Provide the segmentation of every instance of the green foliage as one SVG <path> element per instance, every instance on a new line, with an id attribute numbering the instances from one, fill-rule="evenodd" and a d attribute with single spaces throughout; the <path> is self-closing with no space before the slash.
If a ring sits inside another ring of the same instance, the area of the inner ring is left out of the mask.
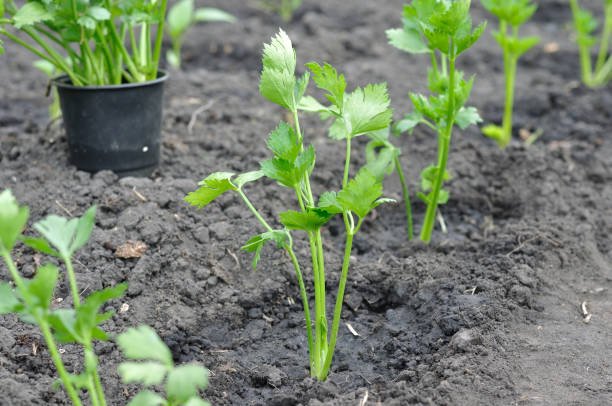
<path id="1" fill-rule="evenodd" d="M 539 43 L 540 37 L 528 37 L 520 38 L 518 34 L 519 27 L 527 21 L 537 10 L 537 4 L 531 4 L 531 0 L 481 0 L 484 7 L 493 14 L 499 18 L 499 31 L 491 33 L 503 51 L 505 79 L 506 83 L 505 88 L 506 93 L 504 114 L 502 126 L 488 125 L 482 129 L 483 134 L 496 140 L 502 149 L 509 143 L 512 133 L 512 118 L 514 98 L 514 86 L 518 61 L 521 56 Z"/>
<path id="2" fill-rule="evenodd" d="M 304 308 L 308 338 L 311 375 L 321 380 L 325 379 L 329 371 L 339 326 L 339 321 L 351 252 L 353 236 L 358 232 L 365 216 L 380 204 L 393 201 L 380 198 L 382 191 L 381 178 L 364 168 L 349 182 L 351 138 L 364 134 L 388 129 L 391 119 L 390 102 L 385 84 L 369 85 L 346 95 L 346 80 L 330 64 L 307 63 L 318 87 L 327 92 L 326 96 L 331 105 L 325 106 L 312 97 L 304 95 L 311 75 L 305 73 L 299 80 L 295 75 L 297 60 L 291 41 L 285 32 L 281 30 L 264 47 L 262 60 L 263 64 L 259 87 L 262 95 L 269 100 L 284 107 L 293 115 L 294 127 L 282 121 L 270 134 L 266 144 L 273 157 L 260 162 L 261 169 L 246 177 L 250 182 L 264 176 L 294 191 L 299 209 L 280 212 L 278 220 L 285 228 L 273 229 L 248 199 L 237 180 L 232 181 L 233 173 L 217 172 L 200 182 L 201 188 L 185 197 L 190 204 L 203 207 L 227 191 L 236 191 L 266 231 L 248 240 L 242 249 L 254 253 L 253 268 L 257 266 L 264 243 L 274 241 L 277 247 L 287 251 L 295 268 Z M 330 131 L 331 138 L 344 141 L 346 145 L 345 171 L 341 191 L 322 193 L 317 204 L 309 180 L 315 167 L 315 151 L 312 145 L 306 147 L 300 127 L 298 110 L 322 114 L 335 120 Z M 337 214 L 342 214 L 347 234 L 343 271 L 331 331 L 325 314 L 325 282 L 323 245 L 321 228 Z M 310 306 L 299 263 L 292 246 L 291 229 L 307 233 L 310 245 L 315 291 L 314 335 L 311 327 Z M 358 223 L 354 222 L 354 215 L 359 217 Z"/>
<path id="3" fill-rule="evenodd" d="M 127 384 L 132 383 L 139 383 L 146 387 L 162 384 L 166 380 L 165 389 L 166 399 L 148 390 L 141 391 L 130 402 L 127 406 L 162 405 L 166 406 L 179 405 L 210 405 L 198 397 L 198 391 L 206 388 L 208 381 L 208 371 L 202 366 L 190 364 L 175 367 L 170 351 L 153 329 L 147 326 L 141 326 L 137 328 L 131 328 L 117 337 L 117 342 L 125 357 L 140 362 L 125 362 L 120 364 L 118 370 L 123 382 Z"/>
<path id="4" fill-rule="evenodd" d="M 7 254 L 13 247 L 18 237 L 24 228 L 28 219 L 29 211 L 27 207 L 19 207 L 16 200 L 9 189 L 7 189 L 0 193 L 0 231 L 0 254 Z"/>
<path id="5" fill-rule="evenodd" d="M 82 217 L 69 220 L 53 214 L 34 224 L 34 228 L 42 234 L 42 238 L 27 238 L 20 235 L 28 219 L 28 207 L 20 207 L 9 190 L 5 190 L 0 195 L 0 252 L 10 272 L 17 289 L 13 290 L 8 283 L 0 282 L 0 314 L 17 313 L 24 321 L 37 324 L 40 328 L 47 347 L 59 375 L 54 387 L 64 386 L 73 405 L 82 406 L 79 390 L 88 395 L 92 405 L 106 405 L 105 397 L 98 373 L 98 359 L 93 349 L 93 340 L 108 340 L 109 336 L 99 326 L 113 316 L 113 312 L 99 313 L 107 302 L 120 296 L 126 291 L 128 285 L 123 284 L 93 292 L 81 304 L 71 264 L 71 256 L 86 243 L 91 234 L 95 218 L 95 206 L 86 211 Z M 147 359 L 148 363 L 124 363 L 119 369 L 126 382 L 142 382 L 146 386 L 160 384 L 167 375 L 166 386 L 167 400 L 151 392 L 139 393 L 129 405 L 208 405 L 198 397 L 198 391 L 207 385 L 207 372 L 204 368 L 193 365 L 174 367 L 170 351 L 149 327 L 129 330 L 118 338 L 119 344 L 129 358 L 137 360 Z M 53 309 L 51 305 L 60 271 L 57 266 L 50 264 L 40 266 L 32 279 L 21 278 L 9 253 L 19 238 L 36 250 L 60 258 L 64 262 L 70 278 L 71 289 L 75 295 L 74 308 L 65 307 Z M 83 370 L 79 373 L 68 374 L 57 348 L 56 342 L 80 344 L 83 351 Z M 235 179 L 241 185 L 256 175 L 246 174 Z"/>
<path id="6" fill-rule="evenodd" d="M 227 22 L 232 23 L 236 21 L 235 17 L 228 13 L 215 8 L 201 8 L 195 9 L 194 4 L 194 0 L 180 0 L 171 7 L 168 13 L 166 24 L 168 34 L 172 44 L 172 48 L 167 51 L 166 58 L 169 64 L 176 68 L 180 68 L 181 62 L 181 48 L 189 28 L 197 22 Z"/>
<path id="7" fill-rule="evenodd" d="M 0 6 L 0 15 L 4 15 L 4 20 L 0 27 L 0 36 L 5 36 L 21 45 L 55 67 L 58 72 L 65 72 L 76 86 L 120 84 L 125 81 L 130 82 L 142 82 L 156 78 L 159 60 L 167 0 L 155 1 L 130 1 L 106 2 L 98 0 L 86 1 L 59 1 L 33 0 L 18 3 L 3 0 Z M 136 27 L 140 28 L 140 38 L 136 41 L 135 34 Z M 129 38 L 130 46 L 126 47 L 125 42 Z M 15 30 L 22 32 L 17 36 Z M 151 26 L 157 26 L 157 31 Z"/>
<path id="8" fill-rule="evenodd" d="M 595 16 L 590 12 L 580 7 L 578 0 L 569 0 L 572 11 L 573 17 L 574 28 L 576 32 L 576 42 L 579 48 L 582 76 L 582 80 L 584 84 L 590 87 L 597 87 L 604 86 L 612 80 L 612 55 L 610 52 L 610 41 L 612 38 L 612 0 L 604 0 L 604 23 L 600 33 L 597 32 L 598 22 Z M 591 54 L 591 48 L 599 43 L 599 50 L 594 64 L 592 63 Z"/>
<path id="9" fill-rule="evenodd" d="M 260 0 L 261 4 L 279 14 L 281 18 L 284 22 L 289 22 L 292 18 L 295 11 L 299 8 L 302 3 L 302 0 Z"/>
<path id="10" fill-rule="evenodd" d="M 474 81 L 474 76 L 466 81 L 462 72 L 455 69 L 455 62 L 458 56 L 471 47 L 480 38 L 486 27 L 486 22 L 473 27 L 470 12 L 470 0 L 443 1 L 433 0 L 414 0 L 404 7 L 403 29 L 388 29 L 387 34 L 390 44 L 409 53 L 430 53 L 432 64 L 427 76 L 427 83 L 432 95 L 427 96 L 420 94 L 411 93 L 410 98 L 415 110 L 393 125 L 392 130 L 396 136 L 405 132 L 411 133 L 420 124 L 424 124 L 438 134 L 438 163 L 423 170 L 421 186 L 428 196 L 421 192 L 418 196 L 427 203 L 427 210 L 420 238 L 426 242 L 430 241 L 438 205 L 447 203 L 449 194 L 441 186 L 447 175 L 446 166 L 452 132 L 455 125 L 463 129 L 482 121 L 475 108 L 466 106 Z"/>
<path id="11" fill-rule="evenodd" d="M 52 103 L 49 107 L 49 119 L 51 122 L 56 120 L 60 118 L 62 114 L 61 112 L 59 96 L 56 88 L 51 89 Z M 47 75 L 49 79 L 59 76 L 62 72 L 58 72 L 54 64 L 46 60 L 40 60 L 34 61 L 33 66 L 43 72 Z"/>

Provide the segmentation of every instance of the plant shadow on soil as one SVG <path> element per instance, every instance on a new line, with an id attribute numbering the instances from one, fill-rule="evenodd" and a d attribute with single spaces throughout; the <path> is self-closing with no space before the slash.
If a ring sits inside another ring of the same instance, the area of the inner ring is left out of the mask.
<path id="1" fill-rule="evenodd" d="M 212 371 L 205 398 L 215 405 L 357 405 L 368 393 L 368 404 L 401 405 L 612 405 L 612 371 L 610 367 L 612 224 L 611 153 L 612 87 L 591 91 L 578 84 L 578 56 L 565 23 L 572 18 L 564 0 L 539 1 L 541 7 L 524 32 L 543 36 L 542 44 L 526 56 L 518 74 L 514 142 L 503 152 L 474 129 L 454 134 L 449 163 L 451 199 L 441 210 L 449 232 L 444 235 L 437 226 L 430 246 L 407 241 L 402 204 L 378 208 L 355 241 L 339 340 L 329 380 L 319 384 L 308 377 L 306 333 L 295 275 L 288 257 L 268 246 L 256 271 L 250 268 L 251 257 L 238 248 L 260 228 L 236 197 L 228 196 L 200 212 L 188 207 L 181 197 L 196 188 L 196 182 L 214 170 L 246 171 L 268 156 L 263 142 L 283 114 L 259 95 L 257 85 L 261 49 L 281 23 L 254 2 L 214 1 L 209 3 L 235 13 L 240 22 L 234 25 L 198 25 L 186 40 L 184 71 L 173 73 L 167 89 L 162 164 L 153 179 L 118 178 L 109 172 L 88 175 L 67 164 L 65 136 L 57 126 L 45 129 L 44 80 L 30 66 L 33 57 L 9 43 L 0 63 L 0 188 L 11 188 L 21 204 L 30 205 L 32 221 L 51 213 L 80 215 L 92 204 L 100 206 L 92 239 L 77 255 L 77 278 L 85 293 L 122 282 L 130 283 L 126 296 L 111 302 L 105 310 L 117 310 L 126 302 L 130 310 L 115 315 L 105 326 L 111 334 L 145 322 L 157 330 L 179 362 L 199 361 Z M 352 1 L 350 10 L 343 1 L 307 1 L 287 29 L 296 46 L 299 66 L 311 60 L 328 61 L 345 74 L 351 86 L 388 81 L 397 118 L 410 109 L 408 91 L 422 91 L 427 59 L 405 55 L 386 45 L 384 29 L 400 25 L 401 1 Z M 51 390 L 55 372 L 37 330 L 11 316 L 0 317 L 0 405 L 68 405 L 64 392 Z M 501 119 L 503 75 L 499 48 L 488 33 L 460 62 L 467 74 L 478 74 L 471 99 L 487 123 Z M 325 124 L 306 116 L 302 124 L 317 152 L 316 193 L 336 188 L 343 169 L 336 160 L 339 146 L 325 136 Z M 416 194 L 420 170 L 435 158 L 434 134 L 421 130 L 398 140 L 412 195 Z M 138 388 L 121 385 L 115 369 L 122 358 L 114 342 L 96 345 L 110 405 L 124 405 Z M 344 238 L 339 221 L 326 226 L 328 306 L 334 304 Z M 249 196 L 269 219 L 285 209 L 292 196 L 269 181 L 261 187 L 246 188 Z M 141 240 L 149 247 L 139 259 L 117 259 L 114 249 L 129 240 Z M 13 254 L 23 275 L 32 276 L 39 257 L 22 245 Z M 302 263 L 311 300 L 313 295 L 306 241 L 296 237 L 296 251 Z M 519 130 L 533 132 L 541 128 L 544 134 L 529 148 L 519 141 Z M 81 369 L 79 350 L 64 346 L 67 368 Z M 386 195 L 400 199 L 399 182 L 393 176 L 385 181 Z M 593 319 L 584 324 L 579 305 L 586 300 Z M 422 222 L 425 206 L 414 201 L 416 226 Z M 55 296 L 70 300 L 66 283 L 61 283 Z M 474 1 L 474 20 L 487 17 Z M 358 154 L 352 167 L 365 163 Z"/>

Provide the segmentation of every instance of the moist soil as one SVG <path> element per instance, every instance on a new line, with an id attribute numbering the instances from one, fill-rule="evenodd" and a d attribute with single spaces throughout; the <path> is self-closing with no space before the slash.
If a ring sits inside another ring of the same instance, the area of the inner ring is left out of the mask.
<path id="1" fill-rule="evenodd" d="M 381 206 L 371 215 L 356 238 L 335 358 L 328 381 L 321 383 L 309 378 L 306 333 L 295 274 L 288 257 L 271 245 L 265 247 L 257 270 L 251 269 L 251 256 L 238 248 L 262 229 L 236 197 L 227 196 L 198 212 L 181 199 L 212 171 L 250 171 L 269 155 L 263 142 L 285 113 L 258 94 L 261 46 L 283 25 L 295 43 L 300 69 L 311 60 L 330 62 L 345 74 L 350 88 L 384 80 L 389 86 L 397 119 L 410 110 L 409 91 L 423 91 L 428 57 L 403 54 L 387 45 L 384 30 L 399 25 L 402 1 L 306 0 L 290 24 L 285 24 L 254 1 L 207 1 L 236 15 L 239 23 L 197 25 L 185 42 L 183 71 L 172 71 L 166 91 L 161 165 L 151 178 L 118 178 L 112 172 L 84 173 L 68 163 L 66 139 L 60 124 L 47 125 L 46 77 L 31 67 L 34 56 L 8 42 L 0 63 L 0 189 L 10 188 L 20 202 L 31 207 L 31 223 L 49 214 L 80 215 L 93 204 L 99 205 L 91 242 L 76 255 L 77 278 L 84 294 L 127 281 L 129 291 L 104 309 L 119 312 L 104 325 L 112 335 L 142 323 L 154 327 L 172 350 L 176 363 L 196 361 L 208 367 L 212 375 L 204 397 L 214 405 L 612 405 L 612 301 L 610 292 L 612 251 L 612 86 L 593 91 L 579 84 L 578 56 L 567 22 L 572 20 L 566 0 L 540 1 L 540 9 L 521 33 L 542 36 L 542 42 L 522 59 L 517 79 L 514 140 L 504 151 L 474 128 L 454 132 L 449 162 L 451 199 L 441 209 L 447 233 L 437 225 L 431 245 L 408 241 L 402 204 Z M 38 330 L 10 315 L 0 317 L 0 405 L 67 405 L 65 392 L 52 390 L 56 374 Z M 460 68 L 477 77 L 469 103 L 479 108 L 485 122 L 500 122 L 503 105 L 503 68 L 500 50 L 490 34 L 496 24 L 492 21 L 481 41 L 460 57 Z M 338 156 L 343 147 L 326 137 L 327 123 L 304 115 L 301 125 L 318 154 L 313 182 L 316 193 L 338 188 L 343 168 Z M 397 140 L 412 196 L 417 195 L 420 170 L 436 159 L 436 136 L 421 128 Z M 96 344 L 109 405 L 125 405 L 139 388 L 120 384 L 116 369 L 122 357 L 115 343 Z M 247 186 L 247 194 L 269 220 L 294 205 L 291 194 L 271 182 L 262 181 L 259 186 Z M 328 276 L 328 304 L 334 303 L 344 242 L 342 223 L 333 220 L 324 230 Z M 43 258 L 21 245 L 12 252 L 21 272 L 30 278 Z M 145 242 L 147 249 L 139 259 L 118 259 L 115 249 L 130 240 Z M 294 233 L 311 300 L 313 295 L 308 249 L 303 237 Z M 79 348 L 69 345 L 61 347 L 68 370 L 79 371 L 83 366 Z M 385 195 L 401 200 L 399 183 L 394 175 L 385 180 Z M 417 232 L 424 216 L 424 205 L 413 198 Z M 67 306 L 71 300 L 64 280 L 55 293 Z M 477 1 L 473 3 L 474 21 L 488 17 Z M 541 131 L 541 136 L 529 147 L 519 137 Z M 586 323 L 580 306 L 585 300 L 591 319 Z M 355 154 L 353 169 L 364 163 L 363 154 Z M 2 279 L 10 278 L 5 267 L 1 267 Z"/>

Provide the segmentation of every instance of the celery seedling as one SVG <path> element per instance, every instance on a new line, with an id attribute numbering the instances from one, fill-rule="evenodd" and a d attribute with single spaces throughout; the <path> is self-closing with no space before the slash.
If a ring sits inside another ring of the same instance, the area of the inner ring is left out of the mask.
<path id="1" fill-rule="evenodd" d="M 485 126 L 482 131 L 485 135 L 496 140 L 501 148 L 505 147 L 510 142 L 512 133 L 512 120 L 514 96 L 514 88 L 518 59 L 540 41 L 540 37 L 529 37 L 519 38 L 518 33 L 519 27 L 532 17 L 538 6 L 531 3 L 531 0 L 481 0 L 484 7 L 490 12 L 499 18 L 499 31 L 493 32 L 493 36 L 500 45 L 503 51 L 505 82 L 505 106 L 502 126 L 490 125 Z"/>
<path id="2" fill-rule="evenodd" d="M 302 0 L 261 0 L 261 2 L 264 6 L 269 8 L 273 10 L 278 13 L 281 18 L 284 22 L 289 22 L 292 18 L 295 11 L 301 6 Z"/>
<path id="3" fill-rule="evenodd" d="M 105 302 L 122 294 L 127 285 L 120 285 L 93 293 L 81 303 L 78 293 L 70 259 L 74 252 L 88 241 L 92 229 L 95 207 L 91 208 L 83 217 L 68 221 L 55 215 L 33 225 L 45 237 L 37 239 L 20 237 L 28 218 L 28 207 L 19 207 L 10 191 L 5 189 L 0 195 L 0 252 L 18 289 L 14 292 L 10 285 L 5 283 L 0 284 L 0 314 L 17 312 L 23 320 L 37 324 L 40 329 L 61 380 L 74 406 L 82 406 L 78 391 L 84 388 L 89 395 L 92 406 L 107 406 L 97 370 L 98 361 L 93 349 L 93 340 L 108 340 L 107 335 L 97 326 L 111 317 L 112 313 L 98 314 L 99 310 Z M 19 274 L 11 257 L 10 252 L 18 238 L 39 251 L 61 258 L 64 262 L 68 271 L 75 308 L 51 310 L 50 305 L 59 275 L 58 269 L 53 265 L 44 265 L 38 269 L 35 277 L 28 281 Z M 80 374 L 68 374 L 57 348 L 56 342 L 77 342 L 84 348 L 84 372 Z"/>
<path id="4" fill-rule="evenodd" d="M 201 188 L 185 197 L 188 203 L 202 208 L 227 191 L 235 191 L 264 228 L 265 232 L 248 240 L 243 249 L 254 253 L 253 267 L 257 265 L 263 245 L 269 241 L 288 252 L 296 272 L 304 309 L 308 339 L 311 376 L 324 381 L 329 373 L 336 342 L 354 235 L 358 232 L 369 212 L 379 205 L 392 200 L 382 198 L 382 185 L 367 168 L 363 168 L 349 181 L 352 138 L 387 128 L 390 124 L 392 112 L 389 108 L 390 103 L 385 84 L 370 85 L 345 94 L 346 83 L 343 74 L 339 76 L 334 68 L 327 64 L 322 67 L 315 63 L 307 64 L 318 87 L 328 92 L 327 98 L 333 105 L 325 107 L 312 98 L 304 97 L 310 76 L 308 72 L 298 79 L 295 75 L 296 57 L 291 41 L 285 32 L 281 31 L 264 47 L 260 91 L 265 98 L 285 108 L 292 114 L 295 128 L 282 121 L 270 134 L 267 145 L 274 157 L 260 163 L 260 169 L 237 176 L 228 172 L 216 172 L 200 182 Z M 336 116 L 331 135 L 335 140 L 344 140 L 346 147 L 344 173 L 340 190 L 323 193 L 317 200 L 312 192 L 310 177 L 315 165 L 315 151 L 312 145 L 306 147 L 299 120 L 299 109 L 314 111 L 318 108 Z M 323 243 L 321 228 L 336 214 L 342 214 L 346 231 L 346 241 L 341 275 L 330 333 L 326 314 L 325 275 Z M 243 189 L 246 184 L 265 176 L 295 191 L 298 210 L 289 210 L 279 214 L 283 228 L 275 229 L 265 220 L 247 197 Z M 305 231 L 309 240 L 315 292 L 314 335 L 311 326 L 310 307 L 299 263 L 293 249 L 291 230 Z"/>
<path id="5" fill-rule="evenodd" d="M 127 384 L 132 383 L 142 383 L 145 387 L 162 384 L 165 378 L 165 398 L 149 390 L 140 391 L 126 406 L 209 406 L 211 405 L 198 397 L 199 390 L 206 388 L 208 381 L 208 370 L 197 364 L 187 364 L 175 368 L 170 350 L 157 335 L 153 329 L 147 326 L 141 326 L 137 328 L 131 328 L 117 337 L 117 342 L 126 358 L 141 362 L 124 362 L 119 365 L 118 370 L 123 382 Z"/>
<path id="6" fill-rule="evenodd" d="M 166 26 L 173 47 L 167 51 L 166 58 L 169 64 L 176 68 L 180 68 L 181 62 L 181 48 L 188 29 L 194 24 L 198 22 L 236 22 L 235 17 L 224 11 L 214 8 L 202 8 L 194 9 L 194 0 L 181 0 L 169 9 Z"/>
<path id="7" fill-rule="evenodd" d="M 429 0 L 413 0 L 412 4 L 404 7 L 403 29 L 393 29 L 386 31 L 390 44 L 409 53 L 425 53 L 430 55 L 432 66 L 428 73 L 428 86 L 430 91 L 437 95 L 428 97 L 418 94 L 409 94 L 415 111 L 394 125 L 394 132 L 398 134 L 412 130 L 421 123 L 434 130 L 438 136 L 438 146 L 437 163 L 424 169 L 421 175 L 421 186 L 424 192 L 417 195 L 428 205 L 423 226 L 419 238 L 426 242 L 430 241 L 438 206 L 447 202 L 450 194 L 442 188 L 443 181 L 451 177 L 446 168 L 453 126 L 457 125 L 462 129 L 482 121 L 474 107 L 463 107 L 468 99 L 473 83 L 473 77 L 466 81 L 463 77 L 463 72 L 456 70 L 455 66 L 457 57 L 469 48 L 479 39 L 487 24 L 483 23 L 473 30 L 469 12 L 470 0 L 445 1 Z"/>
<path id="8" fill-rule="evenodd" d="M 590 87 L 597 87 L 605 85 L 612 80 L 612 54 L 609 54 L 610 50 L 610 40 L 612 37 L 612 0 L 603 0 L 604 4 L 604 25 L 601 33 L 601 37 L 598 39 L 595 33 L 598 23 L 595 17 L 587 10 L 580 8 L 577 0 L 570 0 L 570 4 L 573 16 L 574 27 L 576 31 L 577 36 L 576 40 L 579 50 L 582 78 L 583 83 Z M 598 41 L 600 45 L 594 68 L 592 65 L 590 50 Z"/>

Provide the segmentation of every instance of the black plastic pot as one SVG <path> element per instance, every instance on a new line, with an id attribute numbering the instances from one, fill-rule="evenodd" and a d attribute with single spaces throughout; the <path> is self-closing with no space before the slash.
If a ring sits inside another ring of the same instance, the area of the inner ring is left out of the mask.
<path id="1" fill-rule="evenodd" d="M 68 141 L 70 160 L 77 168 L 90 172 L 102 170 L 112 170 L 120 176 L 149 176 L 158 167 L 160 154 L 162 114 L 162 106 L 164 83 L 168 76 L 166 72 L 160 72 L 156 80 L 140 83 L 129 83 L 120 85 L 98 86 L 74 86 L 66 75 L 53 79 L 52 84 L 57 87 Z"/>

